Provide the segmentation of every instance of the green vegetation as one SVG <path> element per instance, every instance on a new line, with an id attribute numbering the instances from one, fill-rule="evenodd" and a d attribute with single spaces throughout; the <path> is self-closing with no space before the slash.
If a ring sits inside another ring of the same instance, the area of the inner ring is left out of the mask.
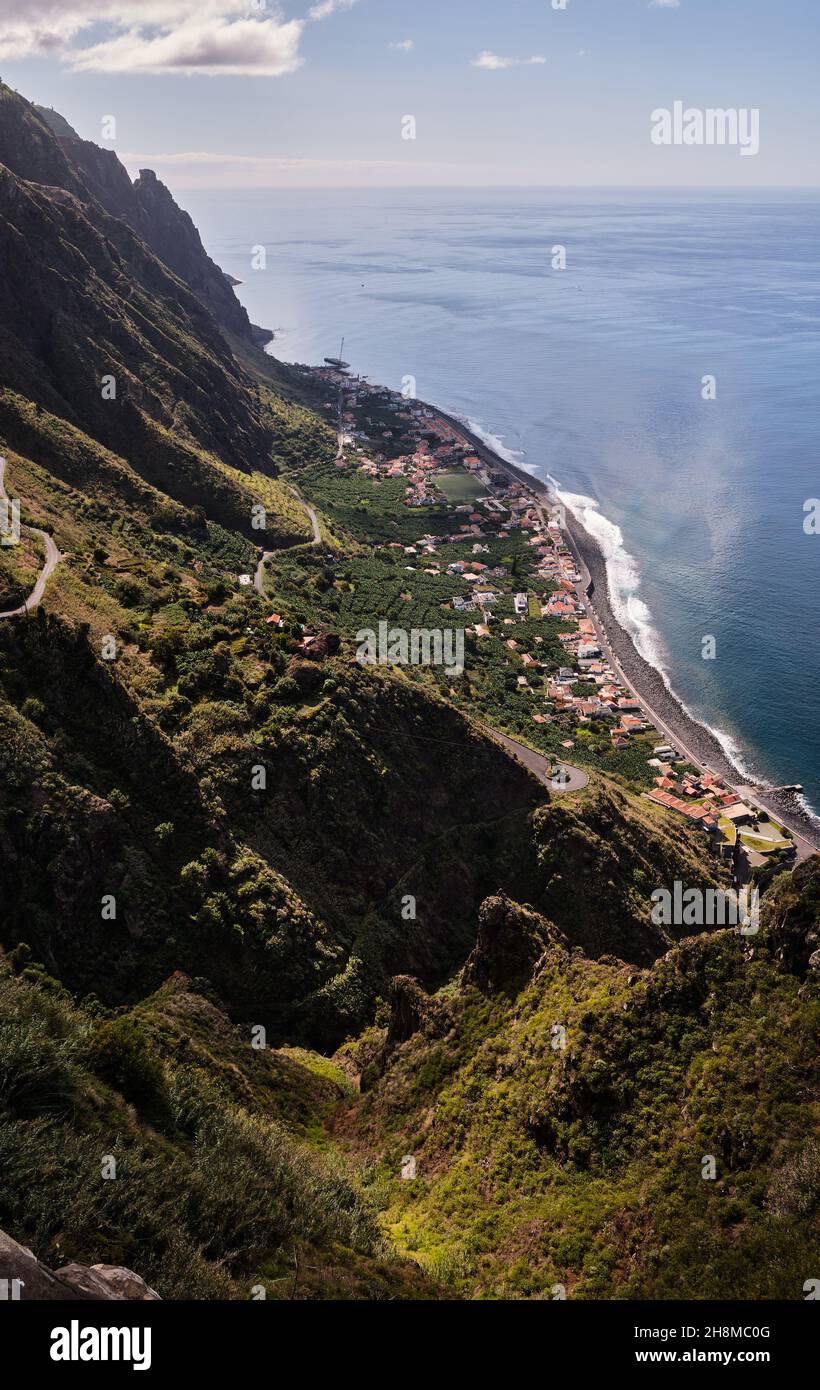
<path id="1" fill-rule="evenodd" d="M 444 507 L 409 508 L 405 504 L 405 480 L 401 478 L 374 480 L 357 471 L 340 470 L 332 463 L 309 468 L 300 473 L 299 484 L 304 494 L 321 508 L 336 530 L 367 544 L 398 541 L 405 545 L 416 539 L 420 528 L 438 535 L 447 535 L 451 524 L 449 510 Z"/>
<path id="2" fill-rule="evenodd" d="M 797 1297 L 816 1268 L 817 1161 L 815 1085 L 819 861 L 785 875 L 780 829 L 772 823 L 761 939 L 654 924 L 650 896 L 659 885 L 726 885 L 701 832 L 644 799 L 653 734 L 613 750 L 607 726 L 545 702 L 547 678 L 567 660 L 558 619 L 542 619 L 537 556 L 520 529 L 476 545 L 453 506 L 407 507 L 405 478 L 375 480 L 335 461 L 335 438 L 321 382 L 258 351 L 250 324 L 169 193 L 149 175 L 133 186 L 113 154 L 103 167 L 86 141 L 61 146 L 32 106 L 0 84 L 0 368 L 0 450 L 25 522 L 51 533 L 64 556 L 34 614 L 0 622 L 0 1225 L 47 1261 L 128 1264 L 168 1298 L 248 1298 L 259 1283 L 271 1298 L 547 1297 L 558 1282 L 574 1297 Z M 466 631 L 466 669 L 362 667 L 354 658 L 356 632 L 381 622 L 422 629 L 484 626 L 463 566 L 491 593 L 489 632 Z M 486 723 L 593 774 L 585 791 L 555 797 L 481 730 Z M 20 548 L 0 551 L 0 608 L 31 591 L 42 548 L 26 527 Z M 387 459 L 402 455 L 409 416 L 402 407 L 371 400 L 355 416 Z M 264 598 L 238 577 L 252 573 L 268 550 Z M 314 546 L 303 497 L 318 511 L 322 540 Z M 717 1180 L 701 1179 L 702 1155 L 716 1156 Z M 417 1156 L 417 1180 L 399 1177 L 405 1155 Z M 516 616 L 510 590 L 529 594 L 527 615 Z M 475 480 L 453 471 L 447 486 L 463 489 Z"/>
<path id="3" fill-rule="evenodd" d="M 371 1182 L 386 1203 L 384 1224 L 394 1241 L 458 1297 L 549 1298 L 558 1284 L 573 1298 L 801 1299 L 807 1271 L 816 1265 L 820 1208 L 816 1091 L 812 1083 L 819 1004 L 817 989 L 777 966 L 785 942 L 799 948 L 820 884 L 816 862 L 796 892 L 774 890 L 763 932 L 752 949 L 736 932 L 722 931 L 690 941 L 638 975 L 614 961 L 597 963 L 576 954 L 545 921 L 536 975 L 522 985 L 510 985 L 503 963 L 525 929 L 525 914 L 514 905 L 483 911 L 478 945 L 461 983 L 438 996 L 448 1018 L 433 1038 L 424 1026 L 385 1054 L 383 1031 L 345 1050 L 353 1066 L 380 1055 L 366 1094 L 336 1127 L 352 1154 L 381 1145 L 381 1160 L 370 1168 Z M 391 1181 L 405 1152 L 416 1157 L 416 1181 Z M 491 978 L 482 992 L 471 982 L 480 962 Z M 704 1180 L 704 1154 L 715 1158 L 716 1179 Z"/>
<path id="4" fill-rule="evenodd" d="M 0 611 L 11 610 L 20 606 L 33 589 L 43 564 L 44 557 L 42 544 L 38 538 L 30 535 L 24 527 L 18 544 L 0 546 Z"/>
<path id="5" fill-rule="evenodd" d="M 398 1262 L 378 1229 L 373 1208 L 336 1160 L 319 1153 L 309 1137 L 343 1093 L 338 1084 L 290 1056 L 258 1051 L 180 977 L 134 1012 L 101 1019 L 99 1006 L 74 1007 L 63 990 L 40 970 L 28 965 L 16 978 L 0 955 L 0 1156 L 4 1177 L 0 1198 L 0 1225 L 23 1231 L 44 1259 L 137 1265 L 163 1298 L 250 1298 L 257 1285 L 272 1299 L 426 1297 L 426 1283 L 411 1264 Z"/>

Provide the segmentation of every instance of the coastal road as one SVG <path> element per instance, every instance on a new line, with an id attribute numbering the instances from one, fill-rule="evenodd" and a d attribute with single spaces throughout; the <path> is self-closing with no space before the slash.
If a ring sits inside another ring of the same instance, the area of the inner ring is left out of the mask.
<path id="1" fill-rule="evenodd" d="M 486 725 L 480 724 L 482 731 L 520 761 L 554 794 L 559 795 L 583 789 L 590 781 L 587 773 L 560 760 L 547 758 L 517 740 Z M 567 779 L 558 785 L 553 778 L 553 769 L 558 765 Z"/>
<path id="2" fill-rule="evenodd" d="M 601 650 L 618 675 L 621 682 L 639 702 L 649 720 L 690 763 L 702 771 L 713 771 L 704 761 L 692 752 L 678 733 L 657 714 L 645 697 L 627 676 L 609 640 L 606 629 L 587 592 L 584 602 L 585 609 L 595 628 Z M 802 834 L 774 802 L 768 802 L 764 794 L 745 784 L 733 784 L 724 776 L 723 781 L 747 803 L 762 809 L 772 816 L 776 822 L 787 824 L 794 841 L 798 863 L 818 852 L 817 846 Z M 572 550 L 586 590 L 591 582 L 589 572 L 573 544 Z"/>
<path id="3" fill-rule="evenodd" d="M 650 721 L 687 760 L 701 771 L 715 771 L 702 758 L 693 753 L 679 733 L 658 715 L 643 693 L 626 674 L 609 639 L 605 625 L 597 612 L 589 591 L 592 585 L 592 578 L 576 543 L 572 530 L 568 524 L 565 535 L 582 579 L 584 609 L 594 625 L 602 652 L 617 673 L 621 682 L 641 705 Z M 763 791 L 720 774 L 727 786 L 747 803 L 765 811 L 777 822 L 787 826 L 793 838 L 799 862 L 818 852 L 818 843 L 808 838 L 792 815 Z M 549 486 L 539 479 L 525 474 L 498 456 L 478 439 L 472 436 L 476 451 L 512 479 L 529 487 L 535 498 L 537 511 L 542 524 L 546 526 L 548 520 L 541 502 L 542 496 L 550 506 L 556 500 Z M 465 429 L 454 418 L 449 422 Z"/>
<path id="4" fill-rule="evenodd" d="M 45 547 L 45 563 L 32 591 L 23 604 L 12 610 L 0 612 L 0 619 L 21 616 L 35 609 L 41 601 L 49 578 L 62 556 L 50 534 L 28 526 L 27 530 L 40 537 Z M 10 502 L 5 486 L 5 458 L 0 457 L 0 501 Z"/>
<path id="5" fill-rule="evenodd" d="M 605 626 L 598 614 L 589 592 L 592 580 L 570 525 L 565 528 L 565 536 L 583 580 L 585 610 L 595 627 L 602 651 L 618 675 L 625 688 L 637 699 L 656 728 L 696 767 L 703 771 L 715 771 L 702 757 L 694 754 L 679 733 L 657 714 L 638 686 L 627 676 L 609 640 Z M 734 780 L 720 772 L 721 779 L 746 802 L 767 812 L 777 822 L 786 826 L 793 837 L 799 862 L 820 851 L 820 839 L 808 837 L 800 819 L 764 790 L 749 786 L 740 779 Z M 461 422 L 434 407 L 427 407 L 471 439 L 475 451 L 485 462 L 505 473 L 507 477 L 528 487 L 535 498 L 538 513 L 543 525 L 547 522 L 541 499 L 550 507 L 557 501 L 551 488 L 539 478 L 527 474 L 499 456 Z"/>
<path id="6" fill-rule="evenodd" d="M 322 541 L 320 525 L 314 508 L 304 500 L 296 484 L 288 483 L 289 488 L 303 507 L 311 523 L 312 535 L 310 546 L 317 547 Z M 277 552 L 273 551 L 263 551 L 254 575 L 253 587 L 259 595 L 264 596 L 264 568 L 267 561 L 273 557 Z M 304 544 L 297 541 L 297 545 Z"/>

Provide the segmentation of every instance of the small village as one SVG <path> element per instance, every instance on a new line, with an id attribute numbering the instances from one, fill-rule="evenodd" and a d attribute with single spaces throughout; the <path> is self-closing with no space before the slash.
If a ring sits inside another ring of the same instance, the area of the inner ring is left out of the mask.
<path id="1" fill-rule="evenodd" d="M 476 617 L 465 630 L 481 640 L 503 629 L 510 662 L 520 667 L 515 684 L 533 697 L 532 723 L 540 726 L 555 724 L 572 736 L 559 740 L 569 764 L 579 731 L 594 726 L 607 731 L 612 750 L 628 749 L 637 736 L 644 736 L 653 785 L 642 794 L 662 808 L 703 828 L 713 852 L 725 862 L 740 884 L 775 856 L 778 860 L 794 858 L 795 846 L 790 834 L 757 807 L 749 805 L 715 773 L 695 767 L 670 743 L 661 741 L 645 709 L 614 668 L 602 648 L 581 575 L 565 534 L 561 506 L 550 507 L 510 468 L 478 448 L 469 432 L 428 405 L 348 374 L 346 365 L 335 359 L 314 372 L 336 396 L 339 425 L 339 453 L 334 467 L 343 472 L 357 471 L 374 482 L 386 479 L 403 481 L 405 508 L 419 516 L 419 536 L 409 544 L 387 541 L 388 548 L 403 550 L 409 574 L 420 566 L 426 575 L 459 579 L 467 590 L 450 598 L 453 615 Z M 502 565 L 489 563 L 490 542 L 518 533 L 534 553 L 525 591 L 517 591 L 515 577 Z M 565 662 L 557 666 L 538 652 L 544 637 L 519 638 L 514 629 L 535 619 L 556 620 Z M 433 510 L 453 518 L 452 528 L 443 533 L 425 529 L 424 516 Z M 464 557 L 444 563 L 436 557 L 443 545 L 464 547 Z M 511 602 L 510 616 L 498 613 Z"/>

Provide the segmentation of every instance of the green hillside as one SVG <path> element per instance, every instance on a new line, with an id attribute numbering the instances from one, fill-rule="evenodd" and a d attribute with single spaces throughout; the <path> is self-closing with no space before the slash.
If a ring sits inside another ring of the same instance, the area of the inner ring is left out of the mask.
<path id="1" fill-rule="evenodd" d="M 774 879 L 761 938 L 659 926 L 651 920 L 651 890 L 676 880 L 706 888 L 728 882 L 702 831 L 645 800 L 646 745 L 619 759 L 605 734 L 581 729 L 573 757 L 591 773 L 584 789 L 560 797 L 487 734 L 489 724 L 560 757 L 567 730 L 533 725 L 533 690 L 521 689 L 504 634 L 469 642 L 465 672 L 360 665 L 355 632 L 380 617 L 433 626 L 466 583 L 446 572 L 460 537 L 441 546 L 443 572 L 404 564 L 421 525 L 397 479 L 383 484 L 337 468 L 334 416 L 316 379 L 271 357 L 190 220 L 148 170 L 134 184 L 116 158 L 0 84 L 0 446 L 8 495 L 20 503 L 21 544 L 0 548 L 0 612 L 30 595 L 50 546 L 60 557 L 31 614 L 0 619 L 0 1226 L 47 1263 L 108 1261 L 133 1267 L 165 1298 L 308 1298 L 551 1297 L 554 1284 L 576 1297 L 797 1297 L 817 1248 L 816 1080 L 818 859 Z M 485 557 L 527 588 L 533 551 L 507 535 Z M 519 634 L 558 666 L 560 622 L 529 615 Z M 437 538 L 453 534 L 452 511 L 440 500 L 423 518 Z M 702 1155 L 715 1155 L 717 1178 L 701 1179 Z"/>

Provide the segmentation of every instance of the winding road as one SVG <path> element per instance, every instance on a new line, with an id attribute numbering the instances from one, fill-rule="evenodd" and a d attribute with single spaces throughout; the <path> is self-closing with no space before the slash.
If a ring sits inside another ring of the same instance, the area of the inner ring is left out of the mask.
<path id="1" fill-rule="evenodd" d="M 547 758 L 517 740 L 482 723 L 481 730 L 503 747 L 510 755 L 515 757 L 520 761 L 554 794 L 558 795 L 583 789 L 590 781 L 587 773 L 562 761 Z M 559 775 L 554 774 L 554 768 Z"/>
<path id="2" fill-rule="evenodd" d="M 45 547 L 45 563 L 33 589 L 22 605 L 14 609 L 0 612 L 0 619 L 21 616 L 35 609 L 42 599 L 48 579 L 62 558 L 61 554 L 50 534 L 32 527 L 27 527 L 33 534 L 40 537 Z M 6 463 L 5 458 L 0 457 L 0 500 L 10 504 L 11 500 L 6 492 L 4 479 Z"/>
<path id="3" fill-rule="evenodd" d="M 289 483 L 289 487 L 305 510 L 310 521 L 312 530 L 311 546 L 315 547 L 321 544 L 321 532 L 319 522 L 315 510 L 304 499 L 295 484 Z M 266 562 L 279 552 L 273 551 L 263 551 L 254 575 L 253 587 L 259 595 L 264 595 L 264 569 Z M 297 546 L 304 543 L 297 541 Z"/>

